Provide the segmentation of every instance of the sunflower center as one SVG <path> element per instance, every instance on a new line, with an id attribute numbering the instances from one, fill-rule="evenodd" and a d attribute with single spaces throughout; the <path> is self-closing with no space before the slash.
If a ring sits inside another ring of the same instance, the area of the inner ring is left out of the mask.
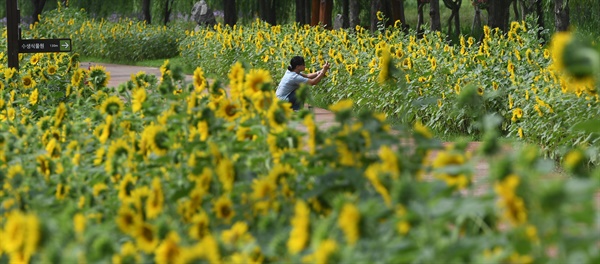
<path id="1" fill-rule="evenodd" d="M 230 104 L 226 106 L 225 111 L 226 115 L 229 117 L 230 117 L 234 116 L 237 112 L 237 107 L 234 105 Z"/>
<path id="2" fill-rule="evenodd" d="M 225 218 L 227 218 L 230 214 L 231 216 L 231 208 L 228 208 L 230 207 L 226 205 L 222 205 L 220 209 L 221 215 Z"/>

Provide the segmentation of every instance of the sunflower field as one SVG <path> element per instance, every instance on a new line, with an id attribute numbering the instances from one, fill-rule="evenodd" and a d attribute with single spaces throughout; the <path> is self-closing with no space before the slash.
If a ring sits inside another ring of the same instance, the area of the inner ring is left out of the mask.
<path id="1" fill-rule="evenodd" d="M 600 114 L 597 76 L 600 69 L 596 53 L 595 75 L 584 75 L 591 77 L 574 78 L 562 73 L 562 59 L 551 54 L 563 54 L 566 45 L 576 38 L 566 33 L 556 35 L 551 46 L 545 48 L 537 37 L 537 28 L 529 28 L 526 23 L 513 22 L 507 35 L 485 27 L 482 42 L 461 36 L 460 45 L 452 46 L 440 32 L 428 32 L 419 40 L 414 33 L 406 35 L 397 26 L 374 34 L 362 28 L 351 30 L 327 30 L 317 27 L 290 25 L 273 26 L 257 21 L 249 26 L 221 27 L 209 28 L 195 32 L 187 32 L 188 37 L 181 42 L 181 54 L 191 65 L 200 66 L 211 72 L 217 72 L 224 77 L 224 71 L 235 61 L 243 61 L 253 66 L 272 70 L 273 78 L 279 78 L 292 56 L 299 55 L 306 57 L 308 70 L 318 70 L 325 61 L 332 63 L 332 68 L 322 84 L 312 88 L 313 104 L 326 106 L 343 99 L 353 99 L 357 108 L 381 112 L 403 124 L 412 124 L 419 120 L 438 133 L 445 135 L 482 135 L 483 129 L 477 122 L 485 113 L 494 113 L 503 117 L 500 126 L 501 135 L 520 139 L 543 146 L 545 154 L 557 159 L 565 154 L 565 150 L 575 145 L 598 148 L 600 143 L 598 136 L 570 128 L 575 124 L 593 119 Z M 457 102 L 466 98 L 473 102 L 473 107 L 458 107 Z M 469 90 L 475 90 L 478 96 L 472 97 Z M 594 163 L 600 158 L 595 154 Z"/>
<path id="2" fill-rule="evenodd" d="M 565 100 L 575 109 L 597 110 L 593 86 L 578 86 L 563 80 L 564 86 L 550 86 L 553 79 L 566 80 L 551 71 L 540 73 L 537 82 L 549 81 L 534 93 L 529 82 L 526 90 L 522 83 L 538 78 L 523 68 L 527 61 L 552 63 L 552 53 L 528 42 L 523 24 L 514 25 L 514 33 L 504 37 L 489 31 L 490 55 L 472 56 L 477 48 L 467 39 L 461 47 L 446 47 L 436 34 L 391 45 L 384 41 L 389 36 L 365 38 L 346 33 L 294 26 L 270 27 L 258 22 L 247 28 L 215 28 L 201 33 L 188 31 L 180 53 L 201 66 L 195 68 L 192 82 L 188 82 L 180 69 L 165 61 L 159 78 L 141 72 L 117 87 L 107 87 L 110 73 L 100 66 L 80 68 L 78 54 L 52 53 L 20 56 L 21 70 L 0 67 L 0 263 L 429 263 L 439 261 L 489 263 L 595 263 L 600 261 L 597 191 L 600 186 L 600 170 L 587 166 L 596 154 L 584 146 L 568 149 L 558 171 L 555 162 L 544 157 L 546 150 L 535 145 L 513 146 L 505 152 L 497 137 L 503 130 L 530 136 L 528 124 L 554 116 L 538 99 L 560 114 L 558 100 Z M 327 93 L 332 99 L 329 107 L 338 122 L 325 130 L 319 127 L 311 110 L 296 112 L 273 95 L 279 72 L 287 63 L 287 57 L 302 51 L 314 70 L 325 59 L 337 63 L 324 85 L 316 86 L 313 93 Z M 474 149 L 461 140 L 447 145 L 432 137 L 433 117 L 455 126 L 444 115 L 454 114 L 462 108 L 465 113 L 456 117 L 483 134 L 481 145 Z M 386 116 L 402 114 L 413 121 L 410 129 L 392 129 Z M 464 59 L 470 67 L 498 73 L 497 77 L 471 74 L 459 64 L 448 69 L 450 61 Z M 311 45 L 363 45 L 365 50 L 337 47 L 327 50 L 295 43 L 296 39 L 312 38 Z M 449 78 L 443 98 L 435 98 L 439 80 Z M 520 44 L 538 47 L 523 51 L 520 60 L 512 57 Z M 568 112 L 573 120 L 584 120 L 592 113 Z M 489 166 L 489 175 L 477 175 L 477 166 Z M 377 103 L 369 91 L 387 99 L 388 104 Z M 278 43 L 300 50 L 284 54 Z M 512 45 L 502 54 L 496 43 Z M 511 58 L 512 67 L 502 64 L 503 58 Z M 536 117 L 535 102 L 544 112 Z M 2 53 L 0 65 L 6 65 L 6 56 Z M 448 52 L 446 59 L 433 54 Z M 468 73 L 459 83 L 453 79 Z M 249 45 L 260 39 L 263 46 Z"/>

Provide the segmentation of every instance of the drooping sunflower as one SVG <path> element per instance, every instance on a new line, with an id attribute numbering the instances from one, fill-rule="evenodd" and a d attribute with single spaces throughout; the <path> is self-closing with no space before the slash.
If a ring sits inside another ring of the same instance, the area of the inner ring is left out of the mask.
<path id="1" fill-rule="evenodd" d="M 137 247 L 144 252 L 149 254 L 153 252 L 159 243 L 159 239 L 157 235 L 157 232 L 155 227 L 148 223 L 143 223 L 138 225 L 136 229 L 135 236 Z"/>
<path id="2" fill-rule="evenodd" d="M 49 156 L 53 158 L 57 158 L 60 157 L 61 153 L 61 148 L 59 143 L 57 139 L 55 138 L 51 138 L 47 145 L 46 143 L 45 149 Z"/>
<path id="3" fill-rule="evenodd" d="M 432 164 L 433 169 L 439 169 L 450 166 L 460 166 L 466 163 L 467 159 L 465 155 L 451 150 L 439 152 Z M 466 188 L 470 181 L 466 174 L 463 172 L 458 172 L 452 173 L 445 171 L 438 171 L 434 172 L 434 176 L 445 181 L 448 186 L 452 188 L 462 189 Z"/>
<path id="4" fill-rule="evenodd" d="M 143 88 L 137 88 L 133 90 L 132 95 L 132 110 L 133 112 L 137 112 L 141 110 L 144 102 L 146 101 L 147 95 L 146 90 Z"/>
<path id="5" fill-rule="evenodd" d="M 12 67 L 10 68 L 5 68 L 4 71 L 4 76 L 6 80 L 8 80 L 12 78 L 17 72 L 16 68 Z"/>
<path id="6" fill-rule="evenodd" d="M 133 243 L 129 241 L 126 241 L 121 247 L 121 249 L 120 254 L 117 254 L 113 255 L 112 259 L 112 263 L 115 264 L 141 263 L 141 257 L 137 249 Z"/>
<path id="7" fill-rule="evenodd" d="M 209 235 L 209 224 L 210 222 L 207 214 L 203 211 L 201 211 L 201 212 L 195 215 L 192 219 L 192 225 L 189 230 L 189 236 L 194 239 L 198 240 L 202 240 L 205 236 Z"/>
<path id="8" fill-rule="evenodd" d="M 152 182 L 152 187 L 150 195 L 146 201 L 146 215 L 150 220 L 156 217 L 162 212 L 163 208 L 164 200 L 164 196 L 160 180 L 159 178 L 154 178 Z"/>
<path id="9" fill-rule="evenodd" d="M 237 99 L 241 97 L 242 89 L 244 78 L 245 71 L 241 63 L 240 62 L 236 62 L 231 68 L 229 73 L 228 75 L 231 94 L 231 95 L 233 99 Z"/>
<path id="10" fill-rule="evenodd" d="M 165 155 L 169 148 L 169 137 L 164 127 L 157 125 L 150 125 L 144 129 L 142 136 L 142 143 L 146 149 L 141 151 L 146 151 L 145 155 L 146 154 L 154 153 L 160 156 Z"/>
<path id="11" fill-rule="evenodd" d="M 116 96 L 112 96 L 108 98 L 101 104 L 100 111 L 104 114 L 115 116 L 119 115 L 122 111 L 124 107 L 122 100 L 118 97 Z"/>
<path id="12" fill-rule="evenodd" d="M 233 188 L 233 186 L 235 178 L 235 170 L 233 162 L 229 159 L 227 158 L 223 158 L 218 162 L 217 166 L 217 170 L 216 170 L 219 181 L 226 192 L 230 192 Z"/>
<path id="13" fill-rule="evenodd" d="M 296 202 L 294 213 L 294 216 L 291 220 L 292 229 L 287 244 L 288 251 L 292 254 L 297 254 L 305 248 L 309 238 L 310 210 L 306 203 L 300 200 Z"/>
<path id="14" fill-rule="evenodd" d="M 110 79 L 110 73 L 106 71 L 105 67 L 100 65 L 97 65 L 90 67 L 88 80 L 94 89 L 98 90 L 107 86 L 108 82 Z"/>
<path id="15" fill-rule="evenodd" d="M 155 262 L 158 264 L 164 264 L 177 263 L 181 262 L 182 253 L 182 249 L 180 248 L 179 243 L 180 239 L 176 232 L 171 231 L 167 236 L 160 244 L 156 249 L 155 254 Z"/>
<path id="16" fill-rule="evenodd" d="M 195 91 L 199 93 L 200 92 L 207 88 L 207 82 L 204 76 L 204 71 L 202 70 L 203 69 L 199 67 L 195 69 L 193 76 L 193 82 L 195 90 Z"/>
<path id="17" fill-rule="evenodd" d="M 132 196 L 132 191 L 134 190 L 137 179 L 137 178 L 130 174 L 126 174 L 119 184 L 119 189 L 118 198 L 122 201 L 128 201 Z"/>
<path id="18" fill-rule="evenodd" d="M 57 186 L 55 194 L 56 199 L 59 200 L 63 200 L 69 192 L 70 188 L 70 186 L 65 185 L 61 183 L 60 182 Z"/>
<path id="19" fill-rule="evenodd" d="M 215 213 L 218 219 L 222 219 L 226 222 L 230 222 L 233 217 L 234 217 L 235 213 L 232 201 L 226 196 L 222 196 L 217 199 L 213 206 L 213 210 Z"/>
<path id="20" fill-rule="evenodd" d="M 71 85 L 74 87 L 80 87 L 81 83 L 82 85 L 82 81 L 84 78 L 84 70 L 82 69 L 78 69 L 74 71 L 72 76 L 71 79 Z"/>
<path id="21" fill-rule="evenodd" d="M 379 63 L 380 71 L 378 77 L 378 81 L 380 84 L 385 82 L 386 81 L 390 78 L 390 69 L 392 66 L 393 68 L 391 55 L 389 47 L 385 47 L 381 48 L 381 55 L 379 58 Z"/>
<path id="22" fill-rule="evenodd" d="M 357 207 L 351 203 L 347 203 L 343 206 L 338 219 L 338 225 L 344 233 L 348 244 L 353 245 L 358 241 L 360 233 L 359 227 L 360 217 L 361 219 L 360 213 Z"/>
<path id="23" fill-rule="evenodd" d="M 134 234 L 139 226 L 143 223 L 142 215 L 137 213 L 128 206 L 123 204 L 119 209 L 116 217 L 116 221 L 117 225 L 121 231 L 126 234 Z"/>
<path id="24" fill-rule="evenodd" d="M 37 88 L 30 94 L 29 99 L 29 103 L 32 105 L 36 105 L 38 102 L 39 93 Z"/>
<path id="25" fill-rule="evenodd" d="M 267 113 L 268 118 L 269 122 L 269 127 L 273 132 L 278 133 L 283 131 L 287 126 L 287 121 L 291 116 L 293 112 L 288 102 L 280 101 L 276 100 L 276 103 L 271 104 Z"/>

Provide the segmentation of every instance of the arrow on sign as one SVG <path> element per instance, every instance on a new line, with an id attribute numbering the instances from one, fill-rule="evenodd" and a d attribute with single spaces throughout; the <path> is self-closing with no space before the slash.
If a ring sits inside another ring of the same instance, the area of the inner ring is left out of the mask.
<path id="1" fill-rule="evenodd" d="M 69 43 L 68 42 L 64 42 L 64 44 L 62 45 L 64 49 L 68 49 L 69 47 Z"/>

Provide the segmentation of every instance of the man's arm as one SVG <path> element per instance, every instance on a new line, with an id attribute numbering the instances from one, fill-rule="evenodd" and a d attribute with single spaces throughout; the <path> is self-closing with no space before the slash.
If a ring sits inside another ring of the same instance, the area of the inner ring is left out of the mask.
<path id="1" fill-rule="evenodd" d="M 306 77 L 309 78 L 307 82 L 310 85 L 314 85 L 318 84 L 328 70 L 330 66 L 328 62 L 326 62 L 321 71 L 319 71 L 315 73 L 312 74 L 316 75 L 312 78 Z"/>
<path id="2" fill-rule="evenodd" d="M 309 79 L 313 79 L 322 71 L 318 71 L 313 73 L 307 74 L 300 74 L 304 77 Z"/>

